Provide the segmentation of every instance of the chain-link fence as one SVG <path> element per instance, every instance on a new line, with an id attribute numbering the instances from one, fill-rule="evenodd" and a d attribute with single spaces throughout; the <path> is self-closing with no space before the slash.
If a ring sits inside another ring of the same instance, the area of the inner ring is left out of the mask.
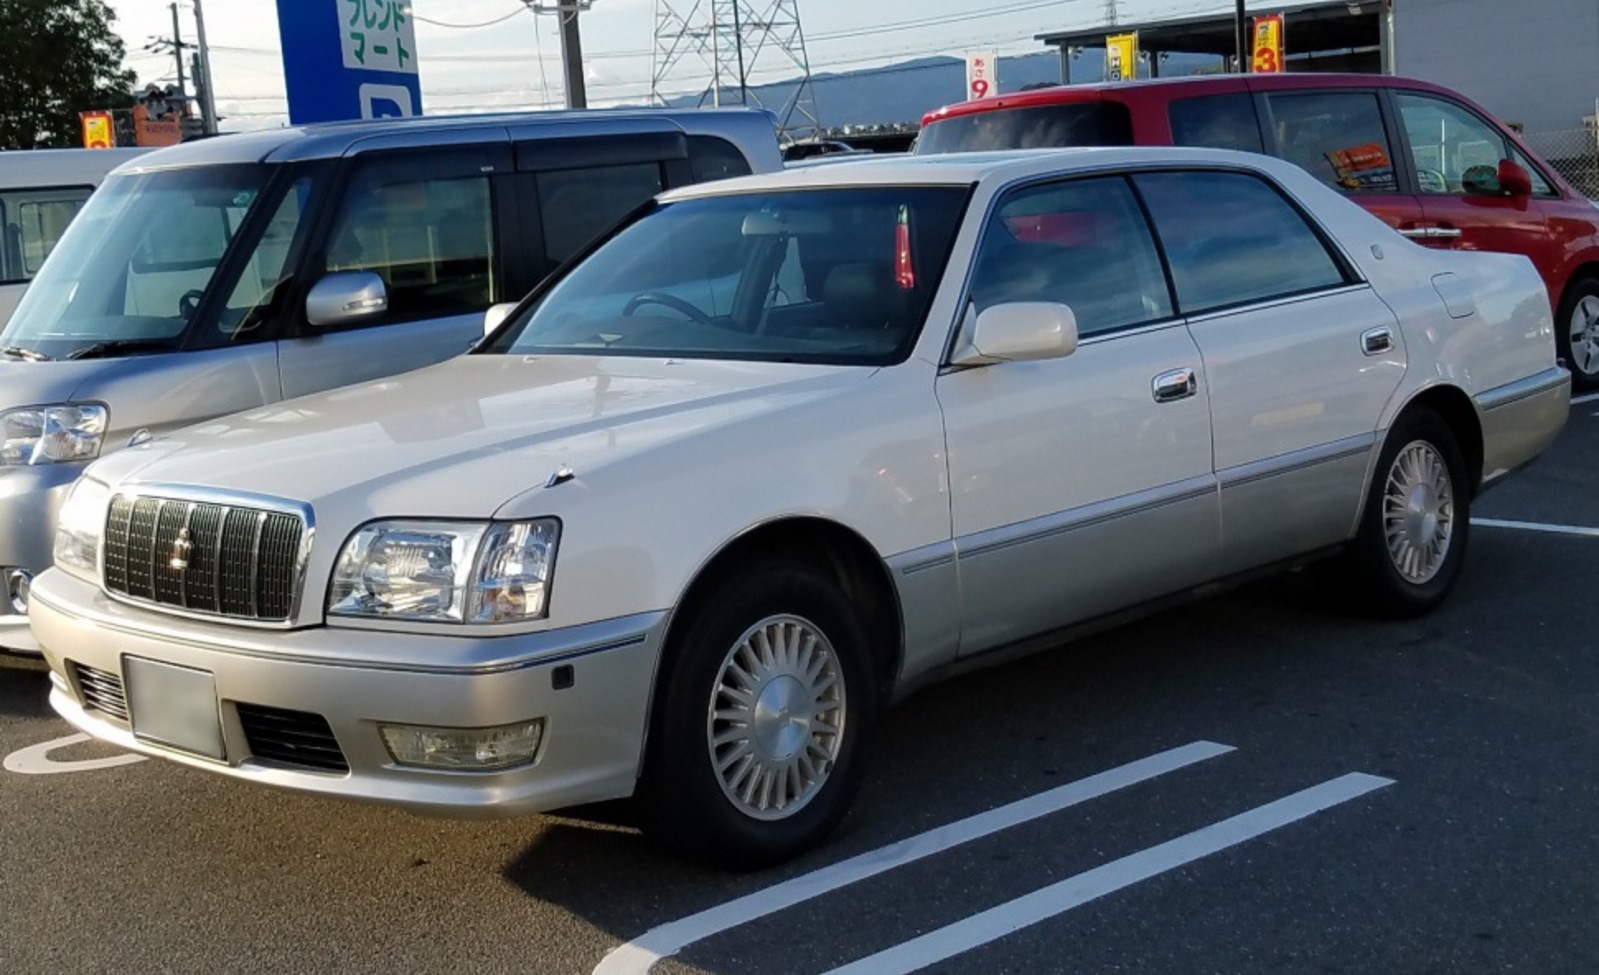
<path id="1" fill-rule="evenodd" d="M 1577 189 L 1591 198 L 1599 199 L 1599 130 L 1589 128 L 1523 133 L 1522 139 Z"/>

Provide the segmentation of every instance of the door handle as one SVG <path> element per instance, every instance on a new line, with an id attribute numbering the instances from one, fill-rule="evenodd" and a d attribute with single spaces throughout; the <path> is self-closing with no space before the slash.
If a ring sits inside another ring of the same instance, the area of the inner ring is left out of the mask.
<path id="1" fill-rule="evenodd" d="M 1152 381 L 1152 391 L 1155 402 L 1160 403 L 1172 402 L 1193 396 L 1197 391 L 1197 379 L 1195 371 L 1191 368 L 1181 368 L 1164 372 L 1155 376 Z"/>
<path id="2" fill-rule="evenodd" d="M 1364 355 L 1369 356 L 1381 355 L 1392 350 L 1394 346 L 1392 331 L 1387 325 L 1368 329 L 1361 333 L 1360 340 L 1361 348 Z"/>
<path id="3" fill-rule="evenodd" d="M 1462 232 L 1459 228 L 1443 225 L 1432 227 L 1428 236 L 1434 239 L 1457 239 L 1462 236 Z"/>
<path id="4" fill-rule="evenodd" d="M 1413 226 L 1409 227 L 1398 228 L 1398 232 L 1405 237 L 1413 239 L 1426 239 L 1434 236 L 1434 228 L 1430 227 Z"/>

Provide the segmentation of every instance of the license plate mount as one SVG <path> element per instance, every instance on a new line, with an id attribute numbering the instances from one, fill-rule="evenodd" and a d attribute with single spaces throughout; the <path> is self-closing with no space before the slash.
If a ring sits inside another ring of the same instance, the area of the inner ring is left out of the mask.
<path id="1" fill-rule="evenodd" d="M 133 733 L 136 737 L 184 752 L 219 761 L 226 760 L 214 674 L 210 672 L 131 656 L 124 659 Z"/>

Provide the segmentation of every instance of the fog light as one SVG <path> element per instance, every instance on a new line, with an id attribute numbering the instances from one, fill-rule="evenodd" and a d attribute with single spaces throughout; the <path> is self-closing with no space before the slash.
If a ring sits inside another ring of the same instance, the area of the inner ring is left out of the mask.
<path id="1" fill-rule="evenodd" d="M 393 725 L 381 725 L 380 730 L 388 750 L 399 765 L 466 771 L 494 771 L 531 763 L 536 756 L 542 737 L 544 720 L 540 718 L 507 725 L 478 729 L 462 729 Z"/>
<path id="2" fill-rule="evenodd" d="M 28 607 L 31 584 L 31 574 L 24 569 L 9 569 L 4 572 L 7 588 L 7 595 L 11 612 L 17 615 L 27 615 Z"/>

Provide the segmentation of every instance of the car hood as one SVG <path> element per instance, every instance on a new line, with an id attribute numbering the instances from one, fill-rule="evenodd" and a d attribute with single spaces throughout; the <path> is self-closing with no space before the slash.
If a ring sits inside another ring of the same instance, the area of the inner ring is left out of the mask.
<path id="1" fill-rule="evenodd" d="M 695 360 L 651 360 L 614 357 L 471 355 L 400 376 L 302 398 L 180 430 L 168 438 L 108 456 L 93 468 L 94 477 L 108 481 L 204 487 L 306 501 L 350 516 L 487 517 L 518 494 L 546 485 L 559 470 L 590 481 L 619 461 L 739 421 L 837 393 L 874 373 L 871 368 Z"/>

